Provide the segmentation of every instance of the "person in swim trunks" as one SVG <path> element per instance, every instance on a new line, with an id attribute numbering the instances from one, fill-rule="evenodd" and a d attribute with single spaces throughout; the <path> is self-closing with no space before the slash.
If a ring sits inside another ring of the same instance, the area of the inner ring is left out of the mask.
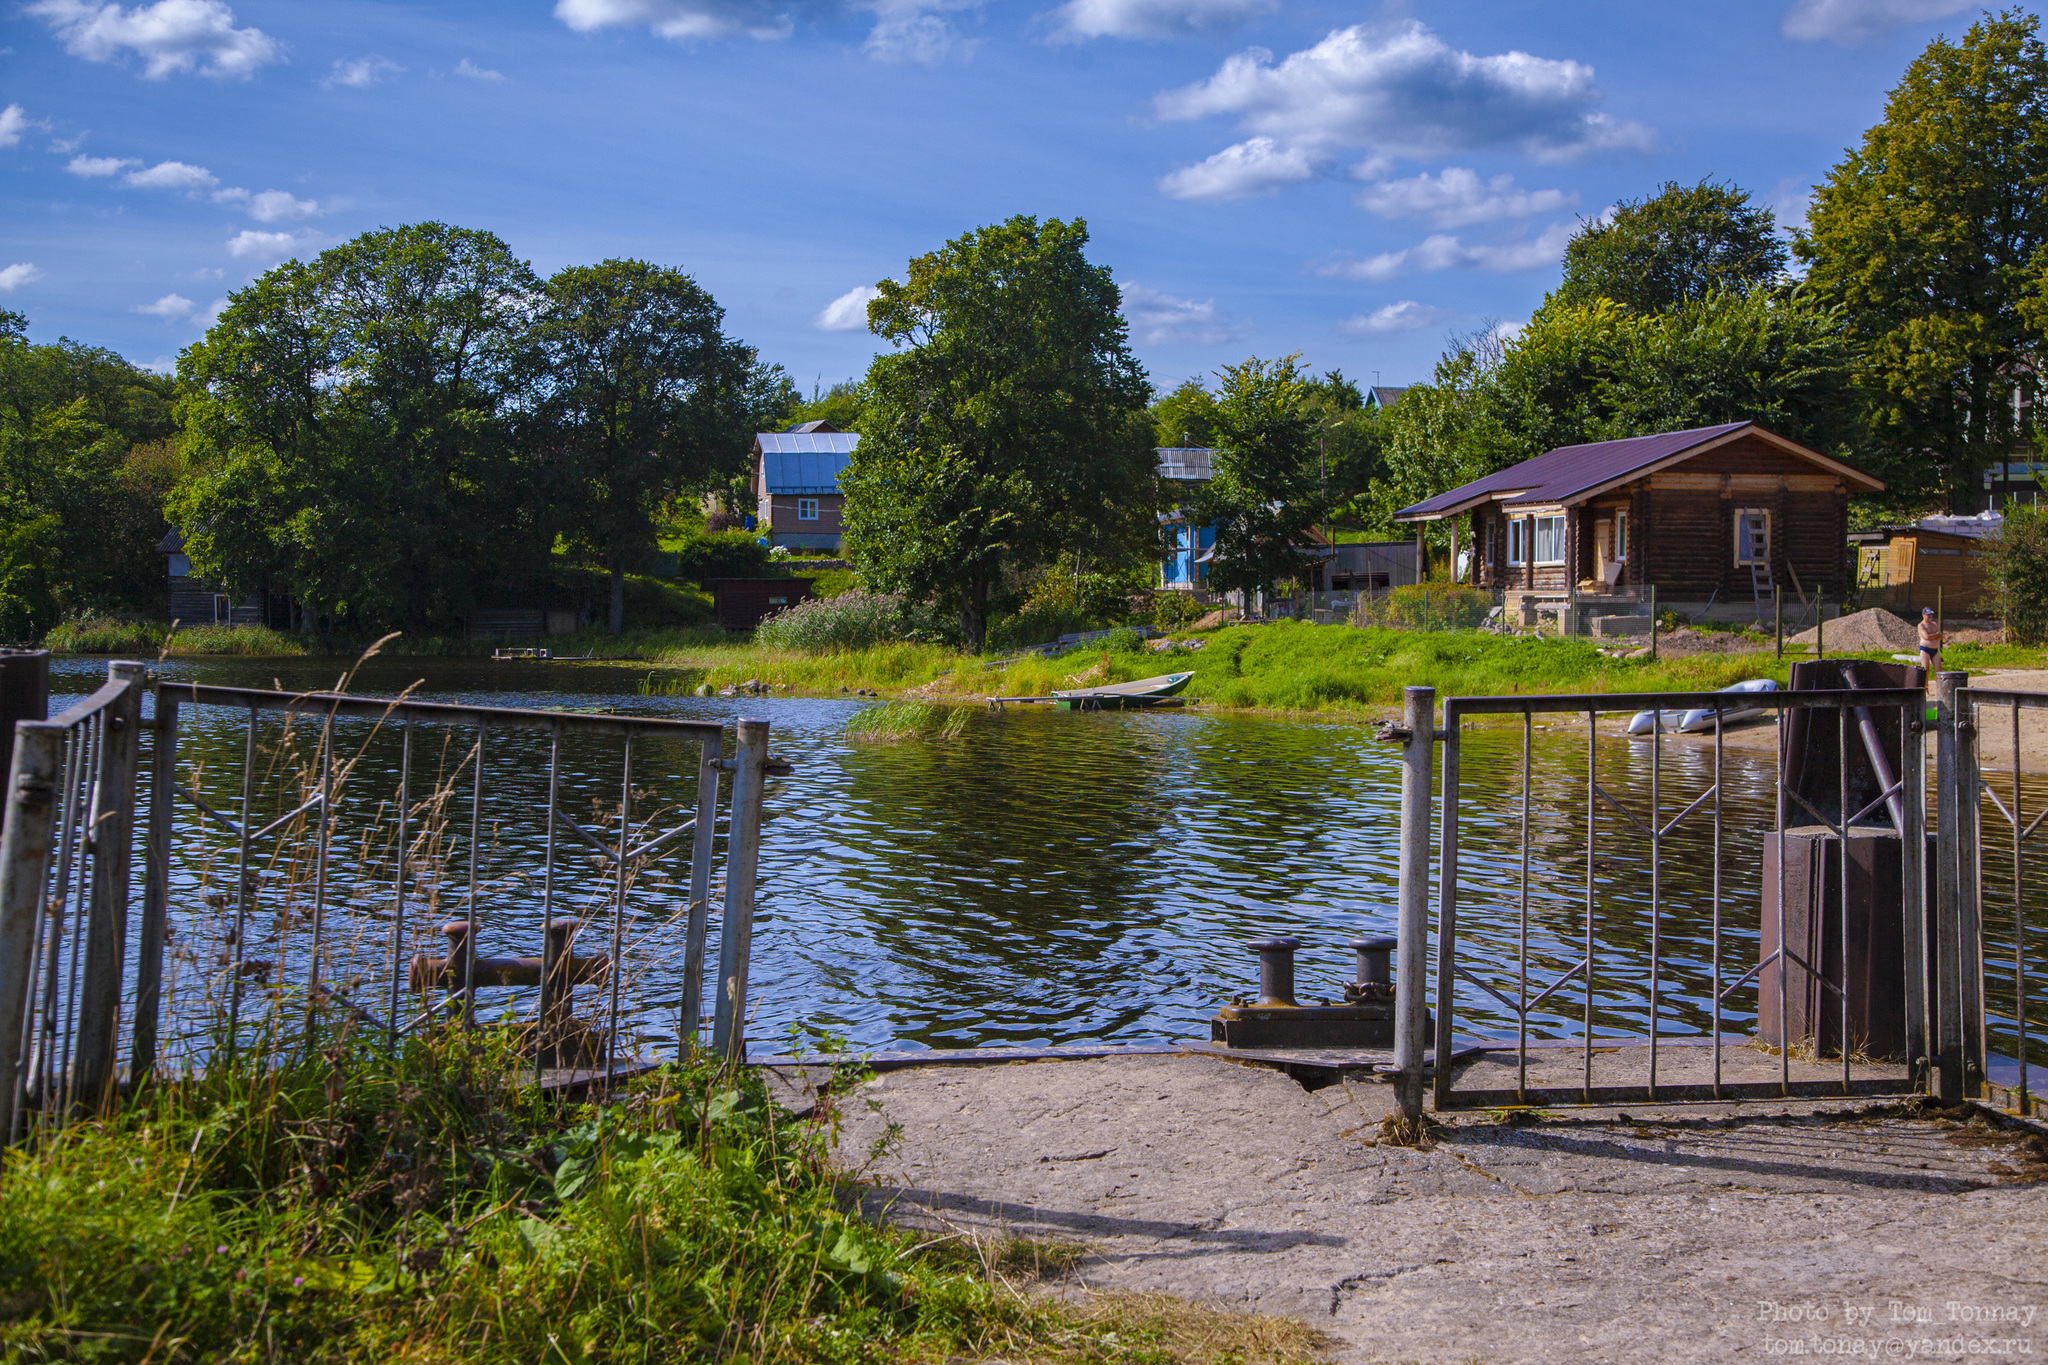
<path id="1" fill-rule="evenodd" d="M 1929 687 L 1933 685 L 1938 674 L 1941 649 L 1945 638 L 1932 608 L 1924 608 L 1918 628 L 1919 655 Z"/>

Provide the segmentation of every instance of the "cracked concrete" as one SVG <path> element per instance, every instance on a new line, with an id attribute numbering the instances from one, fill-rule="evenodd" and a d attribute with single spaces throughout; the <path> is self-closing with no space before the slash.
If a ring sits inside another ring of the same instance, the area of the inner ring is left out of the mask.
<path id="1" fill-rule="evenodd" d="M 1906 1309 L 1926 1308 L 1934 1324 L 1904 1327 L 1901 1342 L 1963 1330 L 1940 1316 L 1949 1304 L 2048 1311 L 2048 1140 L 1978 1122 L 1803 1101 L 1553 1112 L 1535 1122 L 1457 1115 L 1427 1151 L 1376 1144 L 1392 1095 L 1386 1086 L 1350 1079 L 1311 1093 L 1280 1073 L 1195 1054 L 909 1070 L 885 1074 L 840 1104 L 849 1166 L 894 1122 L 901 1136 L 868 1170 L 873 1208 L 914 1224 L 1079 1240 L 1091 1247 L 1079 1276 L 1092 1287 L 1158 1291 L 1308 1319 L 1346 1343 L 1346 1361 L 1758 1360 L 1821 1337 L 1868 1340 L 1882 1356 Z"/>

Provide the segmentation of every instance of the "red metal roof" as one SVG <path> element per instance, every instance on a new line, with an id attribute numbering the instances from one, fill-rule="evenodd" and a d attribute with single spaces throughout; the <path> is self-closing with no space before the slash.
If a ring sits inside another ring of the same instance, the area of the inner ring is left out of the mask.
<path id="1" fill-rule="evenodd" d="M 1845 475 L 1875 491 L 1883 484 L 1819 453 L 1807 450 L 1746 421 L 1559 448 L 1396 512 L 1395 520 L 1426 520 L 1454 514 L 1486 501 L 1525 505 L 1566 503 L 1699 446 L 1716 442 L 1748 427 L 1772 443 Z"/>

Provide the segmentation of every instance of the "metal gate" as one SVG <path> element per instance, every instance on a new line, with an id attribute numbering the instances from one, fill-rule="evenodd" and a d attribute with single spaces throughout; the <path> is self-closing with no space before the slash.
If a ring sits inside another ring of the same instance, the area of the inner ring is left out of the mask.
<path id="1" fill-rule="evenodd" d="M 1931 1081 L 1929 1038 L 1939 996 L 1925 885 L 1924 694 L 1917 689 L 1450 698 L 1436 730 L 1430 689 L 1409 689 L 1406 723 L 1389 734 L 1405 745 L 1396 1074 L 1407 1113 L 1420 1113 L 1426 1045 L 1433 1042 L 1435 1108 L 1714 1100 L 1768 1096 L 1914 1093 Z M 1858 1055 L 1850 1009 L 1865 1007 L 1852 983 L 1848 853 L 1875 816 L 1897 835 L 1905 979 L 1880 983 L 1903 997 L 1905 1055 L 1890 1061 Z M 1728 759 L 1726 714 L 1756 707 L 1831 730 L 1842 772 L 1830 811 Z M 1803 924 L 1787 923 L 1788 834 L 1820 849 L 1822 890 Z M 1436 870 L 1434 980 L 1426 983 L 1433 785 L 1428 771 L 1437 742 L 1443 744 L 1440 862 Z M 1468 752 L 1492 779 L 1491 802 L 1476 810 L 1466 789 Z M 1851 746 L 1872 755 L 1877 789 L 1850 792 Z M 1812 1043 L 1803 1044 L 1793 1025 L 1794 1001 L 1811 996 Z M 1612 719 L 1650 712 L 1649 733 L 1626 740 Z M 1487 823 L 1488 843 L 1476 860 L 1465 849 L 1467 825 Z M 1474 925 L 1460 917 L 1477 892 L 1493 912 Z M 1694 712 L 1703 733 L 1678 737 L 1678 713 Z M 1731 773 L 1748 773 L 1747 800 L 1731 800 Z M 1482 716 L 1520 721 L 1509 730 L 1471 725 Z M 1775 1001 L 1775 1027 L 1758 1029 L 1764 1001 Z M 1425 1039 L 1423 1000 L 1435 1005 L 1434 1035 Z M 1893 744 L 1875 744 L 1880 720 L 1896 728 Z M 1758 871 L 1771 848 L 1774 889 Z M 1825 1057 L 1820 1038 L 1830 1030 L 1841 1043 Z M 1619 791 L 1622 765 L 1633 792 Z"/>

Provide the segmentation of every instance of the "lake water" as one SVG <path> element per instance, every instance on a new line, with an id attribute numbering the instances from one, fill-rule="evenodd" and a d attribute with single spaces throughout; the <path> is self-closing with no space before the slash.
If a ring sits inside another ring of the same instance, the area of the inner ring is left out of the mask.
<path id="1" fill-rule="evenodd" d="M 1234 717 L 1195 709 L 1149 713 L 978 712 L 961 737 L 923 742 L 849 743 L 843 731 L 864 700 L 641 696 L 643 669 L 405 658 L 371 661 L 354 690 L 386 695 L 418 680 L 422 699 L 514 706 L 591 708 L 728 723 L 742 713 L 772 721 L 772 749 L 797 768 L 767 788 L 751 993 L 755 1049 L 773 1045 L 802 1020 L 874 1049 L 1152 1041 L 1205 1036 L 1214 1010 L 1256 983 L 1247 941 L 1273 932 L 1299 935 L 1301 998 L 1336 997 L 1352 966 L 1345 939 L 1394 930 L 1399 753 L 1362 725 Z M 1462 926 L 1478 973 L 1512 995 L 1510 953 L 1518 931 L 1521 729 L 1473 733 L 1464 744 Z M 1586 909 L 1584 723 L 1535 731 L 1530 905 L 1531 979 L 1541 988 L 1578 959 Z M 505 735 L 492 740 L 480 870 L 481 952 L 538 952 L 538 838 L 546 781 L 545 739 Z M 1640 1035 L 1651 951 L 1650 870 L 1642 839 L 1606 810 L 1596 839 L 1597 1029 Z M 389 733 L 367 742 L 336 828 L 335 899 L 372 999 L 392 919 L 385 813 L 397 747 Z M 1662 1032 L 1706 1031 L 1712 990 L 1709 822 L 1700 813 L 1667 840 L 1662 882 Z M 1724 792 L 1723 980 L 1756 962 L 1760 836 L 1774 800 L 1770 756 L 1728 751 Z M 625 940 L 634 968 L 629 1014 L 644 1051 L 674 1043 L 681 860 L 635 882 Z M 219 956 L 229 841 L 182 806 L 174 914 L 192 973 Z M 238 786 L 243 713 L 186 709 L 180 748 L 212 805 L 231 810 Z M 167 677 L 243 686 L 330 687 L 343 665 L 331 660 L 199 660 L 168 663 Z M 562 808 L 600 824 L 619 801 L 618 744 L 594 742 L 565 749 Z M 431 922 L 463 913 L 468 779 L 450 806 L 448 875 L 436 903 L 410 906 L 402 930 L 409 949 L 433 945 Z M 636 760 L 636 820 L 689 800 L 695 760 L 677 745 L 643 744 Z M 1598 746 L 1601 785 L 1648 816 L 1648 743 L 1606 736 Z M 1665 820 L 1711 783 L 1712 747 L 1668 741 L 1663 770 Z M 565 865 L 558 907 L 605 925 L 607 877 L 583 856 Z M 253 921 L 249 954 L 299 952 L 289 908 Z M 1510 1016 L 1479 990 L 1461 987 L 1461 1030 L 1512 1032 Z M 58 660 L 54 690 L 83 693 L 105 676 L 102 660 Z M 1582 996 L 1575 986 L 1551 999 L 1550 1032 L 1576 1032 Z M 453 771 L 471 740 L 458 729 L 445 750 L 419 739 L 421 764 Z M 1747 1029 L 1756 1004 L 1752 989 L 1730 996 L 1726 1027 Z M 361 725 L 341 738 L 344 755 L 365 744 Z"/>

